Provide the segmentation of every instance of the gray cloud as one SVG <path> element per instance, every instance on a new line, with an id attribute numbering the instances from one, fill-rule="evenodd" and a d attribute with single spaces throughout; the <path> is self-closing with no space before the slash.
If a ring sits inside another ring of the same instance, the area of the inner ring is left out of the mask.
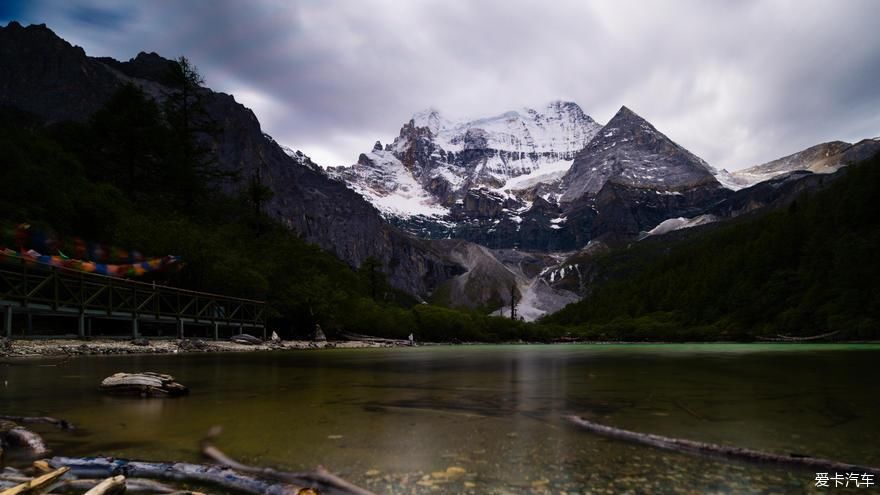
<path id="1" fill-rule="evenodd" d="M 432 105 L 451 117 L 489 115 L 524 106 L 538 106 L 556 98 L 575 101 L 600 122 L 607 121 L 621 104 L 631 107 L 675 140 L 716 166 L 736 169 L 766 161 L 829 139 L 853 140 L 880 135 L 880 33 L 876 28 L 880 2 L 870 0 L 780 1 L 537 1 L 306 1 L 302 2 L 170 1 L 120 3 L 103 0 L 28 3 L 21 20 L 46 23 L 60 35 L 91 53 L 128 60 L 140 51 L 155 51 L 170 58 L 184 53 L 200 67 L 210 87 L 233 94 L 257 113 L 266 132 L 330 165 L 351 163 L 377 139 L 388 141 L 414 112 Z"/>

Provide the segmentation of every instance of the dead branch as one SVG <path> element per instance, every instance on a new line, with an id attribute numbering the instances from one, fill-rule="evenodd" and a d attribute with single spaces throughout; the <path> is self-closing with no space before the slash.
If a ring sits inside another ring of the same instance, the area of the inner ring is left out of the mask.
<path id="1" fill-rule="evenodd" d="M 635 432 L 616 428 L 589 421 L 573 415 L 565 417 L 569 422 L 581 428 L 605 437 L 646 445 L 660 449 L 689 454 L 704 457 L 714 457 L 761 464 L 775 464 L 807 468 L 817 471 L 840 472 L 854 472 L 869 473 L 880 476 L 880 467 L 863 466 L 845 463 L 827 459 L 796 455 L 783 455 L 736 447 L 726 446 L 689 440 Z"/>
<path id="2" fill-rule="evenodd" d="M 61 467 L 52 472 L 40 476 L 16 486 L 2 491 L 0 495 L 24 495 L 22 494 L 34 495 L 48 491 L 48 489 L 56 480 L 69 471 L 69 468 Z"/>
<path id="3" fill-rule="evenodd" d="M 123 493 L 126 491 L 126 476 L 118 475 L 116 476 L 110 477 L 100 482 L 84 494 L 87 495 L 115 495 Z"/>
<path id="4" fill-rule="evenodd" d="M 345 495 L 375 495 L 371 492 L 352 484 L 320 467 L 316 470 L 311 472 L 289 472 L 276 470 L 272 468 L 264 468 L 245 465 L 233 459 L 211 444 L 210 440 L 220 433 L 220 428 L 213 428 L 201 444 L 201 451 L 204 456 L 220 464 L 240 472 L 252 474 L 279 481 L 298 485 L 319 490 L 323 493 Z"/>

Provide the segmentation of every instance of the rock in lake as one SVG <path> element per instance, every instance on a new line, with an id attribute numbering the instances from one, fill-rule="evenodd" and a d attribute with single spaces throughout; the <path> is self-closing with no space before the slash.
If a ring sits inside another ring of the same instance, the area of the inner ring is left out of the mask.
<path id="1" fill-rule="evenodd" d="M 174 380 L 174 376 L 151 372 L 142 373 L 116 373 L 104 379 L 101 384 L 100 389 L 106 393 L 114 395 L 131 395 L 145 397 L 169 397 L 185 395 L 189 392 L 188 388 Z"/>

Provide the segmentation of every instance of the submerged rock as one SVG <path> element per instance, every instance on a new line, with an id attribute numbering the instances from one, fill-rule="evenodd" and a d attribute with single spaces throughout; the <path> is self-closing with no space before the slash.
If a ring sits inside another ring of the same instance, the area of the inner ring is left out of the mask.
<path id="1" fill-rule="evenodd" d="M 21 451 L 30 457 L 38 457 L 46 455 L 49 451 L 43 439 L 37 434 L 21 426 L 14 422 L 5 420 L 0 420 L 0 456 L 1 458 L 5 448 Z"/>

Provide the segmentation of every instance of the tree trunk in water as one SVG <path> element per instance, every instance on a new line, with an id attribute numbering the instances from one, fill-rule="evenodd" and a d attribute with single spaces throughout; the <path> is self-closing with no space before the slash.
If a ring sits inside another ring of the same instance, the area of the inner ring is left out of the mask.
<path id="1" fill-rule="evenodd" d="M 852 472 L 867 473 L 880 476 L 880 467 L 862 466 L 826 459 L 795 455 L 783 455 L 742 448 L 714 444 L 641 433 L 616 428 L 589 421 L 573 415 L 565 417 L 569 422 L 583 429 L 602 436 L 650 446 L 661 449 L 704 457 L 715 457 L 761 464 L 776 464 L 830 472 Z"/>

